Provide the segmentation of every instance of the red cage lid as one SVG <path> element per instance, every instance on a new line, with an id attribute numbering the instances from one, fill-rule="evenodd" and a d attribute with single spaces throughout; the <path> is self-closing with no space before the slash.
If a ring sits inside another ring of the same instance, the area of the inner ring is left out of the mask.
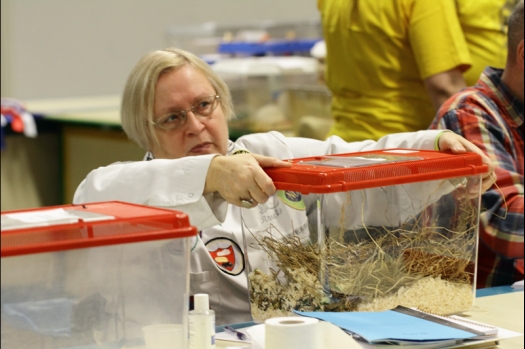
<path id="1" fill-rule="evenodd" d="M 463 176 L 482 174 L 488 172 L 488 166 L 483 164 L 481 157 L 475 153 L 453 154 L 449 152 L 397 148 L 363 152 L 340 154 L 292 159 L 292 168 L 265 168 L 266 173 L 272 178 L 277 189 L 295 191 L 305 194 L 314 193 L 330 193 L 369 188 L 434 180 Z"/>
<path id="2" fill-rule="evenodd" d="M 108 202 L 89 203 L 82 205 L 67 205 L 46 207 L 26 210 L 6 211 L 1 214 L 2 223 L 1 240 L 1 256 L 5 257 L 37 253 L 67 250 L 127 243 L 179 238 L 195 236 L 198 230 L 189 224 L 189 218 L 184 212 L 115 201 Z"/>

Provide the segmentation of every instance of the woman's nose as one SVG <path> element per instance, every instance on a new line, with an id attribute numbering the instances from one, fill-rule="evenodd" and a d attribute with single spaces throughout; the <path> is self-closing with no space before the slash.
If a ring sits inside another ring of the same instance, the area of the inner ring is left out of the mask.
<path id="1" fill-rule="evenodd" d="M 205 126 L 202 119 L 196 114 L 192 111 L 188 111 L 186 115 L 186 127 L 189 132 L 200 132 Z"/>

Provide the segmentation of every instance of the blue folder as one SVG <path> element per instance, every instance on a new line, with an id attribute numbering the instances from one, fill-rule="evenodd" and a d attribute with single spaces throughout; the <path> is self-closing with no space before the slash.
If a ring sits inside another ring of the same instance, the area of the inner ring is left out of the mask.
<path id="1" fill-rule="evenodd" d="M 481 334 L 471 331 L 455 327 L 446 324 L 428 320 L 421 316 L 414 315 L 410 312 L 417 312 L 417 310 L 404 311 L 409 308 L 404 308 L 402 311 L 390 310 L 379 312 L 308 312 L 294 311 L 299 315 L 311 317 L 330 322 L 346 331 L 357 335 L 370 343 L 416 341 L 461 340 L 479 338 Z"/>

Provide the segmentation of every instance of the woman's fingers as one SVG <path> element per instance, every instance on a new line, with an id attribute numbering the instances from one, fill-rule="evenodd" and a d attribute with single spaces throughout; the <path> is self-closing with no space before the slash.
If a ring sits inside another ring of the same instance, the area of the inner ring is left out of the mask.
<path id="1" fill-rule="evenodd" d="M 290 163 L 273 158 L 260 155 L 246 154 L 240 154 L 233 156 L 218 156 L 213 159 L 208 170 L 204 193 L 215 192 L 219 192 L 224 199 L 230 203 L 242 207 L 256 207 L 258 203 L 266 203 L 269 197 L 275 194 L 276 190 L 272 180 L 264 171 L 262 167 L 290 167 Z"/>

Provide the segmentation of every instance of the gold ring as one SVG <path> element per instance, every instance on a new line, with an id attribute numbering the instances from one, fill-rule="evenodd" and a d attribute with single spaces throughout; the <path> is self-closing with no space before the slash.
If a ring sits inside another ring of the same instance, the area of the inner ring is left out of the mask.
<path id="1" fill-rule="evenodd" d="M 248 209 L 253 207 L 253 199 L 249 198 L 251 199 L 241 199 L 241 203 L 242 207 L 243 207 Z"/>

